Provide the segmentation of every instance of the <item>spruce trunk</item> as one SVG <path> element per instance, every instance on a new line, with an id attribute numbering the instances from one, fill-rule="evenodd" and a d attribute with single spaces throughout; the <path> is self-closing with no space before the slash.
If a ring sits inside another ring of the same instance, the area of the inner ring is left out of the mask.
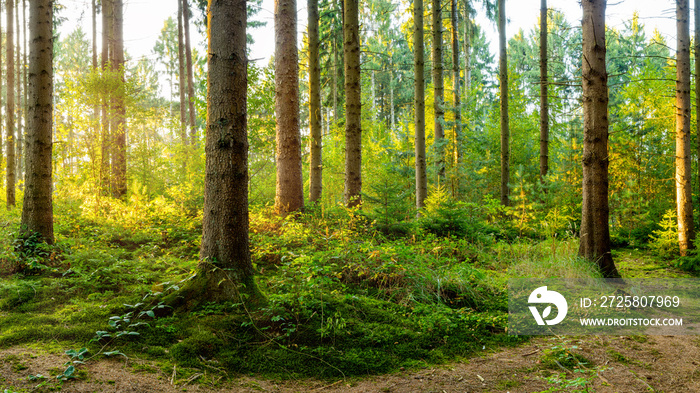
<path id="1" fill-rule="evenodd" d="M 433 42 L 432 49 L 432 69 L 434 92 L 434 143 L 436 158 L 436 168 L 438 175 L 438 181 L 442 183 L 445 175 L 444 150 L 444 131 L 443 127 L 444 115 L 444 92 L 443 73 L 442 50 L 442 34 L 443 30 L 441 14 L 441 0 L 432 0 L 432 38 Z"/>
<path id="2" fill-rule="evenodd" d="M 548 36 L 547 9 L 547 0 L 541 0 L 540 21 L 540 156 L 539 160 L 540 168 L 540 180 L 543 184 L 548 171 L 549 129 L 548 112 L 549 114 L 548 93 L 548 70 L 547 47 Z"/>
<path id="3" fill-rule="evenodd" d="M 506 20 L 505 11 L 505 0 L 498 0 L 498 19 L 499 41 L 499 73 L 500 95 L 500 115 L 501 159 L 501 174 L 500 197 L 502 205 L 506 206 L 510 205 L 509 194 L 510 150 L 509 142 L 510 138 L 508 107 L 508 76 L 505 27 Z"/>
<path id="4" fill-rule="evenodd" d="M 262 300 L 255 283 L 249 248 L 248 177 L 247 99 L 246 0 L 210 0 L 208 19 L 209 27 L 208 50 L 207 110 L 205 150 L 206 154 L 203 229 L 199 263 L 196 277 L 185 286 L 173 303 L 190 307 L 203 302 L 218 302 L 231 300 L 255 305 Z"/>
<path id="5" fill-rule="evenodd" d="M 424 41 L 423 0 L 414 0 L 414 33 L 413 37 L 414 51 L 414 66 L 415 84 L 414 101 L 415 111 L 414 115 L 415 135 L 415 170 L 416 208 L 419 212 L 424 206 L 424 202 L 427 196 L 427 179 L 426 156 L 425 127 L 425 90 L 424 67 Z"/>
<path id="6" fill-rule="evenodd" d="M 360 48 L 359 25 L 359 0 L 344 0 L 344 24 L 343 28 L 344 36 L 345 82 L 346 106 L 346 115 L 345 138 L 346 142 L 345 159 L 345 186 L 344 197 L 347 207 L 355 207 L 361 205 L 361 190 L 362 186 L 361 167 L 361 97 L 360 74 Z"/>
<path id="7" fill-rule="evenodd" d="M 29 96 L 26 169 L 26 181 L 21 222 L 21 227 L 26 234 L 39 233 L 44 241 L 50 244 L 54 243 L 52 201 L 52 163 L 53 87 L 53 0 L 32 0 L 30 4 L 29 39 L 30 44 L 29 63 Z"/>
<path id="8" fill-rule="evenodd" d="M 308 28 L 309 84 L 310 133 L 311 138 L 310 143 L 309 174 L 310 178 L 309 195 L 309 200 L 312 204 L 321 198 L 322 190 L 322 144 L 321 83 L 320 85 L 321 74 L 319 54 L 319 21 L 318 0 L 308 0 Z"/>
<path id="9" fill-rule="evenodd" d="M 608 179 L 609 158 L 608 153 L 608 96 L 605 35 L 605 0 L 583 1 L 582 34 L 583 38 L 582 80 L 583 88 L 584 140 L 582 163 L 583 169 L 582 200 L 582 215 L 579 254 L 586 259 L 597 264 L 605 277 L 620 277 L 612 258 L 609 232 Z"/>
<path id="10" fill-rule="evenodd" d="M 6 204 L 8 209 L 15 206 L 15 137 L 15 89 L 14 36 L 14 5 L 13 0 L 6 0 L 6 7 L 7 24 L 6 35 L 7 94 L 6 107 Z"/>
<path id="11" fill-rule="evenodd" d="M 124 52 L 123 29 L 123 0 L 112 0 L 113 30 L 113 46 L 111 52 L 112 70 L 118 79 L 120 88 L 112 97 L 113 110 L 111 131 L 113 136 L 112 183 L 113 181 L 112 196 L 116 198 L 123 198 L 126 194 L 127 189 L 126 168 L 126 125 L 125 98 L 124 85 L 125 81 L 124 74 Z"/>
<path id="12" fill-rule="evenodd" d="M 677 70 L 676 87 L 676 153 L 675 168 L 679 247 L 681 255 L 685 257 L 688 249 L 693 249 L 695 235 L 694 231 L 691 180 L 690 135 L 691 102 L 690 93 L 690 45 L 689 22 L 689 0 L 677 0 L 676 5 L 677 29 L 677 49 L 676 66 Z"/>
<path id="13" fill-rule="evenodd" d="M 193 145 L 197 144 L 196 119 L 196 115 L 194 105 L 195 96 L 194 93 L 193 68 L 190 33 L 190 10 L 188 0 L 181 0 L 183 5 L 184 29 L 185 51 L 185 56 L 187 72 L 187 96 L 189 120 L 190 132 L 190 138 Z"/>
<path id="14" fill-rule="evenodd" d="M 301 145 L 299 110 L 299 77 L 298 58 L 296 41 L 297 23 L 296 0 L 275 0 L 275 83 L 276 87 L 275 98 L 276 128 L 276 161 L 277 165 L 276 180 L 275 210 L 281 214 L 285 214 L 303 209 L 303 191 Z"/>

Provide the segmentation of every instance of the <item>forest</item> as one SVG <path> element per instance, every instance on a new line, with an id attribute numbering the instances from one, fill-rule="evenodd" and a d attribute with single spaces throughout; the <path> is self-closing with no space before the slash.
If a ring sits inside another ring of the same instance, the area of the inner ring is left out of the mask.
<path id="1" fill-rule="evenodd" d="M 275 0 L 273 13 L 259 0 L 157 0 L 178 10 L 165 20 L 148 56 L 133 55 L 124 31 L 135 28 L 128 11 L 141 3 L 121 0 L 3 0 L 0 4 L 0 182 L 5 209 L 0 209 L 0 390 L 4 393 L 64 391 L 165 392 L 311 392 L 491 392 L 700 391 L 697 366 L 700 343 L 692 326 L 681 334 L 520 335 L 508 327 L 512 279 L 693 280 L 700 272 L 695 229 L 700 227 L 700 101 L 700 1 L 683 0 L 667 3 L 675 24 L 674 43 L 632 10 L 621 25 L 606 25 L 607 0 L 582 0 L 574 16 L 542 0 L 528 2 L 540 11 L 528 28 L 506 36 L 511 0 Z M 274 40 L 262 43 L 255 32 L 266 27 L 265 12 L 274 15 Z M 250 58 L 255 45 L 275 47 L 269 63 Z"/>

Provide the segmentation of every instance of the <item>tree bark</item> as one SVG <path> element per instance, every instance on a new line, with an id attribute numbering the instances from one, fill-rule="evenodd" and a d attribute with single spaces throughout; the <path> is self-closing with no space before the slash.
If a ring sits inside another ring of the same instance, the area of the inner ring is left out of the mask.
<path id="1" fill-rule="evenodd" d="M 246 0 L 210 0 L 208 14 L 208 58 L 205 185 L 204 200 L 203 233 L 196 277 L 183 288 L 175 304 L 191 307 L 201 302 L 240 301 L 254 305 L 264 301 L 256 286 L 249 248 L 248 179 L 247 159 L 248 155 L 246 91 L 247 86 L 246 27 Z"/>
<path id="2" fill-rule="evenodd" d="M 698 165 L 698 195 L 700 198 L 700 61 L 695 60 L 695 90 L 696 120 L 697 155 Z M 694 4 L 695 34 L 694 46 L 695 59 L 700 59 L 700 0 L 695 0 Z"/>
<path id="3" fill-rule="evenodd" d="M 4 153 L 5 154 L 2 148 L 3 134 L 4 133 L 0 132 L 0 164 L 2 161 Z M 0 66 L 0 92 L 2 91 L 2 87 L 4 82 L 4 78 L 2 76 L 2 71 L 3 67 Z M 0 64 L 2 64 L 2 38 L 0 40 Z M 0 16 L 0 38 L 1 38 L 2 24 L 2 19 Z M 2 107 L 2 94 L 0 94 L 0 107 Z M 0 13 L 2 10 L 2 3 L 0 3 Z M 0 128 L 2 122 L 0 118 Z M 0 182 L 5 179 L 0 178 Z"/>
<path id="4" fill-rule="evenodd" d="M 427 196 L 427 181 L 425 127 L 425 91 L 424 68 L 424 11 L 423 0 L 414 0 L 414 29 L 413 36 L 415 88 L 414 98 L 415 158 L 415 168 L 416 208 L 420 215 L 420 211 L 424 206 L 424 202 Z"/>
<path id="5" fill-rule="evenodd" d="M 296 0 L 275 0 L 275 81 L 276 89 L 275 96 L 276 130 L 276 160 L 277 164 L 275 206 L 275 210 L 280 214 L 285 214 L 303 209 L 303 192 L 301 146 L 301 141 L 299 125 L 299 79 L 298 58 L 296 41 L 297 23 Z"/>
<path id="6" fill-rule="evenodd" d="M 688 249 L 692 249 L 695 236 L 693 218 L 691 179 L 690 136 L 691 103 L 690 96 L 690 46 L 689 23 L 689 7 L 688 0 L 677 0 L 676 5 L 677 29 L 677 49 L 676 66 L 677 70 L 676 91 L 676 158 L 675 162 L 676 194 L 678 220 L 678 230 L 680 253 L 685 257 Z"/>
<path id="7" fill-rule="evenodd" d="M 110 195 L 111 180 L 110 179 L 112 148 L 110 127 L 111 123 L 110 118 L 110 104 L 111 100 L 110 95 L 107 91 L 103 91 L 102 96 L 102 102 L 101 115 L 102 119 L 101 136 L 101 152 L 100 175 L 100 192 L 104 195 Z M 101 0 L 102 24 L 102 42 L 101 65 L 103 73 L 103 78 L 107 76 L 110 58 L 110 49 L 112 45 L 112 0 Z"/>
<path id="8" fill-rule="evenodd" d="M 345 137 L 346 141 L 345 160 L 345 202 L 348 207 L 355 207 L 361 205 L 361 190 L 362 186 L 361 169 L 361 96 L 360 73 L 360 48 L 359 25 L 359 0 L 344 0 L 344 19 L 343 23 L 344 39 L 345 77 L 346 113 Z"/>
<path id="9" fill-rule="evenodd" d="M 6 204 L 8 209 L 15 206 L 15 158 L 16 160 L 15 151 L 15 83 L 14 42 L 14 5 L 13 0 L 6 0 L 6 14 L 7 18 L 6 39 L 7 90 L 6 113 Z"/>
<path id="10" fill-rule="evenodd" d="M 187 96 L 190 132 L 191 144 L 196 145 L 198 141 L 196 126 L 196 115 L 194 105 L 195 95 L 194 91 L 193 70 L 190 31 L 190 8 L 187 0 L 181 0 L 183 5 L 184 29 L 185 51 L 185 56 L 187 72 Z"/>
<path id="11" fill-rule="evenodd" d="M 432 69 L 434 92 L 434 142 L 436 158 L 436 169 L 438 174 L 438 178 L 441 184 L 445 176 L 444 151 L 444 131 L 443 127 L 444 115 L 444 93 L 443 72 L 442 49 L 442 36 L 443 30 L 441 14 L 441 0 L 432 0 L 432 38 L 433 42 L 432 51 Z"/>
<path id="12" fill-rule="evenodd" d="M 541 0 L 540 21 L 540 159 L 540 182 L 543 183 L 548 171 L 549 129 L 548 113 L 549 115 L 548 92 L 548 70 L 547 47 L 548 34 L 547 11 L 547 0 Z"/>
<path id="13" fill-rule="evenodd" d="M 16 85 L 16 101 L 15 105 L 17 129 L 16 130 L 15 159 L 15 180 L 22 178 L 21 173 L 21 159 L 22 155 L 21 150 L 21 146 L 23 138 L 22 123 L 22 86 L 21 84 L 22 80 L 21 51 L 21 42 L 20 44 L 21 29 L 19 21 L 20 7 L 20 0 L 15 0 L 15 15 L 16 37 L 15 47 L 16 71 L 16 75 L 15 79 Z"/>
<path id="14" fill-rule="evenodd" d="M 307 4 L 308 12 L 308 40 L 309 72 L 309 92 L 311 148 L 310 146 L 309 171 L 310 180 L 309 193 L 309 200 L 312 204 L 321 198 L 322 190 L 322 144 L 321 87 L 320 83 L 321 75 L 319 53 L 319 21 L 318 0 L 308 0 Z"/>
<path id="15" fill-rule="evenodd" d="M 123 86 L 125 81 L 124 74 L 124 52 L 123 29 L 123 0 L 112 0 L 113 10 L 113 47 L 111 51 L 112 57 L 112 70 L 117 76 L 119 84 L 121 87 L 117 93 L 112 96 L 113 109 L 112 124 L 111 128 L 114 142 L 112 165 L 112 179 L 113 183 L 112 192 L 112 196 L 116 198 L 123 198 L 126 194 L 127 190 L 126 167 L 126 139 L 125 118 L 126 118 Z"/>
<path id="16" fill-rule="evenodd" d="M 468 102 L 468 95 L 470 90 L 471 70 L 471 66 L 470 62 L 471 58 L 471 35 L 470 0 L 465 0 L 464 31 L 464 57 L 465 61 L 464 72 L 464 78 L 465 102 Z"/>
<path id="17" fill-rule="evenodd" d="M 608 95 L 606 61 L 605 26 L 605 16 L 606 0 L 587 0 L 582 2 L 583 8 L 582 28 L 583 42 L 582 76 L 583 92 L 584 138 L 583 154 L 582 215 L 579 254 L 586 259 L 597 264 L 605 277 L 620 277 L 612 258 L 610 249 L 608 191 L 608 167 L 609 163 L 608 148 Z"/>
<path id="18" fill-rule="evenodd" d="M 23 99 L 21 116 L 22 116 L 24 123 L 24 132 L 20 133 L 18 140 L 19 144 L 18 155 L 19 153 L 18 161 L 19 165 L 18 170 L 18 178 L 20 182 L 20 189 L 23 189 L 25 164 L 24 150 L 25 146 L 25 136 L 28 122 L 27 119 L 28 92 L 27 91 L 28 87 L 27 70 L 28 65 L 27 60 L 28 47 L 27 46 L 27 31 L 26 0 L 22 0 L 23 8 L 22 12 L 23 16 L 23 63 L 23 70 L 22 74 L 23 84 Z"/>
<path id="19" fill-rule="evenodd" d="M 510 136 L 508 106 L 508 75 L 506 45 L 506 37 L 505 26 L 506 22 L 505 9 L 505 0 L 498 0 L 498 19 L 499 41 L 499 73 L 500 95 L 500 113 L 501 145 L 501 178 L 500 197 L 502 205 L 507 206 L 510 204 L 509 197 L 509 171 L 510 149 L 509 144 Z"/>
<path id="20" fill-rule="evenodd" d="M 93 72 L 97 74 L 98 66 L 97 41 L 97 9 L 96 0 L 91 0 L 92 22 L 92 64 Z M 99 131 L 99 110 L 100 112 L 99 104 L 95 104 L 93 108 L 92 122 L 91 127 L 93 131 L 93 136 L 97 139 Z M 96 153 L 91 153 L 93 171 L 96 171 L 95 167 L 96 163 L 95 157 Z"/>
<path id="21" fill-rule="evenodd" d="M 182 1 L 178 0 L 178 20 L 177 24 L 178 32 L 178 69 L 179 85 L 180 115 L 180 136 L 183 146 L 188 144 L 187 132 L 186 113 L 187 106 L 185 91 L 185 61 L 183 33 L 183 6 Z"/>
<path id="22" fill-rule="evenodd" d="M 460 86 L 461 82 L 460 75 L 459 39 L 458 32 L 458 5 L 457 0 L 451 0 L 452 53 L 453 77 L 453 99 L 455 115 L 454 144 L 454 165 L 458 168 L 461 158 L 462 129 L 461 118 L 461 99 Z M 454 178 L 459 178 L 459 175 Z"/>
<path id="23" fill-rule="evenodd" d="M 53 0 L 34 0 L 30 2 L 29 40 L 30 44 L 29 65 L 29 97 L 27 142 L 26 181 L 21 222 L 21 226 L 26 234 L 39 233 L 42 239 L 51 245 L 54 241 L 52 202 L 52 141 L 53 105 L 52 101 L 53 89 Z"/>

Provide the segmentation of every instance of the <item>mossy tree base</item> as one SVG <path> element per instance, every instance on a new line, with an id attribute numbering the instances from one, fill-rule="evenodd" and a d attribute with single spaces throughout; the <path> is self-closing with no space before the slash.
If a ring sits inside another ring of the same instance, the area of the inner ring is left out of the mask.
<path id="1" fill-rule="evenodd" d="M 250 309 L 258 308 L 267 304 L 266 298 L 258 289 L 253 277 L 236 277 L 232 271 L 226 270 L 209 265 L 205 268 L 200 267 L 195 275 L 179 290 L 165 297 L 164 303 L 176 310 L 192 310 L 206 303 L 231 301 L 243 303 Z"/>

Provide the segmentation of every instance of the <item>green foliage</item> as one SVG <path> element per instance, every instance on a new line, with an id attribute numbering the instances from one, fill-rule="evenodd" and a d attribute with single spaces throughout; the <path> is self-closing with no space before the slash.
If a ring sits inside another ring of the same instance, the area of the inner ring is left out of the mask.
<path id="1" fill-rule="evenodd" d="M 568 345 L 566 342 L 558 345 L 554 345 L 550 348 L 545 350 L 540 357 L 540 362 L 543 367 L 557 370 L 563 368 L 571 370 L 591 367 L 591 362 L 582 355 L 576 352 L 579 346 L 573 345 Z"/>
<path id="2" fill-rule="evenodd" d="M 367 214 L 373 222 L 373 226 L 380 232 L 387 236 L 393 237 L 398 236 L 405 236 L 409 234 L 412 228 L 411 224 L 409 221 L 414 211 L 411 194 L 411 190 L 408 190 L 403 182 L 396 176 L 390 176 L 388 173 L 384 178 L 382 183 L 374 184 L 370 186 L 372 192 L 368 194 L 363 194 L 364 204 L 372 208 Z"/>
<path id="3" fill-rule="evenodd" d="M 421 218 L 418 222 L 421 228 L 430 233 L 443 237 L 451 237 L 463 238 L 475 243 L 491 243 L 497 230 L 487 224 L 487 210 L 473 203 L 468 203 L 454 200 L 447 192 L 445 187 L 441 186 L 434 189 L 427 197 L 425 203 L 425 208 L 422 213 Z"/>
<path id="4" fill-rule="evenodd" d="M 669 259 L 677 256 L 679 252 L 678 235 L 678 231 L 676 219 L 676 214 L 674 210 L 668 210 L 664 215 L 662 220 L 659 224 L 659 229 L 653 231 L 650 237 L 649 248 L 658 256 L 665 259 Z"/>

